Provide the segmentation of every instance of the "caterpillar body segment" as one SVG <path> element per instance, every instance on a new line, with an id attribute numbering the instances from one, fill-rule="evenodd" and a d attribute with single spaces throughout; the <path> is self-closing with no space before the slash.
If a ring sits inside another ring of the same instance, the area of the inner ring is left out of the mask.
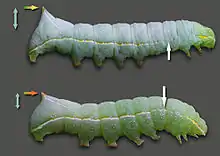
<path id="1" fill-rule="evenodd" d="M 138 146 L 142 145 L 144 141 L 139 137 L 142 135 L 150 136 L 154 140 L 159 140 L 160 136 L 156 132 L 164 130 L 170 133 L 178 139 L 179 143 L 182 143 L 181 136 L 187 141 L 187 135 L 197 137 L 201 135 L 205 136 L 207 132 L 208 128 L 205 121 L 200 116 L 193 107 L 179 100 L 170 98 L 167 101 L 166 105 L 163 105 L 162 98 L 158 96 L 146 97 L 138 97 L 131 99 L 127 99 L 119 100 L 115 102 L 111 101 L 103 102 L 99 104 L 91 103 L 81 104 L 62 99 L 59 99 L 50 95 L 42 94 L 42 100 L 41 102 L 34 111 L 31 117 L 30 124 L 30 131 L 31 133 L 37 141 L 43 141 L 43 138 L 47 135 L 55 133 L 68 133 L 79 136 L 80 145 L 83 146 L 89 147 L 91 141 L 97 137 L 103 137 L 109 147 L 117 147 L 117 141 L 120 137 L 124 136 L 136 143 Z"/>
<path id="2" fill-rule="evenodd" d="M 92 58 L 97 66 L 102 66 L 105 59 L 108 58 L 113 58 L 118 66 L 118 67 L 122 67 L 126 58 L 133 58 L 139 66 L 141 66 L 145 57 L 152 55 L 158 55 L 167 52 L 167 47 L 169 42 L 172 51 L 183 50 L 190 58 L 190 50 L 191 46 L 195 46 L 201 54 L 201 47 L 214 48 L 215 44 L 215 35 L 213 30 L 197 22 L 184 20 L 157 22 L 151 22 L 147 24 L 143 23 L 135 23 L 131 24 L 123 23 L 119 23 L 111 25 L 106 23 L 92 25 L 84 23 L 73 24 L 67 21 L 55 17 L 43 7 L 42 12 L 41 19 L 38 26 L 35 30 L 30 41 L 29 46 L 28 54 L 31 62 L 36 62 L 38 56 L 50 52 L 55 52 L 71 56 L 74 65 L 79 66 L 84 58 Z"/>

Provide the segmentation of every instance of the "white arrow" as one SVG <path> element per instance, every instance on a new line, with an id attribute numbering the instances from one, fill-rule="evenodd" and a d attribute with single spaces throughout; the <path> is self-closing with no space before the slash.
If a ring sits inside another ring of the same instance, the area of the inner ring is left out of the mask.
<path id="1" fill-rule="evenodd" d="M 15 30 L 16 30 L 18 26 L 18 21 L 17 20 L 18 16 L 17 18 L 18 10 L 15 8 L 13 11 L 14 21 L 13 26 Z"/>
<path id="2" fill-rule="evenodd" d="M 172 60 L 171 59 L 170 52 L 171 54 L 171 48 L 169 43 L 168 42 L 167 49 L 167 53 L 168 61 Z"/>
<path id="3" fill-rule="evenodd" d="M 162 98 L 163 104 L 165 107 L 167 99 L 166 94 L 166 86 L 163 86 L 163 97 Z"/>
<path id="4" fill-rule="evenodd" d="M 18 93 L 16 95 L 16 106 L 15 106 L 18 110 L 20 108 L 19 99 L 20 97 Z"/>

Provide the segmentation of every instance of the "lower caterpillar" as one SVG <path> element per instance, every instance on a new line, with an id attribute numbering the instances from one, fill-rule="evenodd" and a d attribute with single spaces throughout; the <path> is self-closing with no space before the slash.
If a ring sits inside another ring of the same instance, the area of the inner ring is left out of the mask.
<path id="1" fill-rule="evenodd" d="M 65 132 L 63 133 L 77 134 L 79 138 L 81 146 L 89 147 L 92 140 L 96 137 L 103 137 L 107 144 L 107 146 L 113 147 L 117 147 L 117 141 L 121 136 L 125 136 L 131 140 L 139 146 L 143 144 L 144 141 L 140 138 L 141 134 L 149 136 L 154 140 L 159 140 L 160 136 L 157 135 L 157 131 L 161 131 L 164 130 L 176 137 L 180 144 L 182 144 L 182 136 L 187 142 L 187 135 L 197 137 L 200 135 L 205 136 L 207 133 L 208 127 L 205 122 L 195 110 L 193 107 L 179 100 L 171 98 L 167 100 L 166 106 L 162 103 L 162 98 L 158 96 L 146 97 L 138 97 L 131 99 L 127 99 L 119 100 L 115 102 L 111 101 L 103 102 L 98 105 L 94 103 L 89 103 L 81 105 L 77 103 L 62 99 L 59 99 L 42 93 L 42 99 L 41 103 L 34 111 L 31 117 L 30 124 L 30 131 L 36 141 L 42 142 L 45 136 L 51 134 Z"/>
<path id="2" fill-rule="evenodd" d="M 196 22 L 184 20 L 157 22 L 151 22 L 147 24 L 143 23 L 132 23 L 134 24 L 120 23 L 111 25 L 106 23 L 93 25 L 82 23 L 74 24 L 55 17 L 51 14 L 43 7 L 42 12 L 41 19 L 38 26 L 32 35 L 29 45 L 28 55 L 31 62 L 36 62 L 37 57 L 48 52 L 58 52 L 62 54 L 70 55 L 73 61 L 73 65 L 79 66 L 84 58 L 92 58 L 96 66 L 101 67 L 106 58 L 113 58 L 119 68 L 123 67 L 126 58 L 133 58 L 140 67 L 143 64 L 144 58 L 151 55 L 158 55 L 165 52 L 169 43 L 172 52 L 179 50 L 184 51 L 188 57 L 191 57 L 190 50 L 191 46 L 196 47 L 199 53 L 203 53 L 201 47 L 214 48 L 215 44 L 215 35 L 213 30 Z"/>

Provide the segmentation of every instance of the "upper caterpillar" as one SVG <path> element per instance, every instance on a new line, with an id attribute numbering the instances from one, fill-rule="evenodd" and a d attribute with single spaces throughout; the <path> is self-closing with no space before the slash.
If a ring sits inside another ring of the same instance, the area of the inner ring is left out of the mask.
<path id="1" fill-rule="evenodd" d="M 93 140 L 96 137 L 103 136 L 106 141 L 108 146 L 116 147 L 118 143 L 116 143 L 120 136 L 125 136 L 136 143 L 139 147 L 144 141 L 139 137 L 142 134 L 149 136 L 154 140 L 157 140 L 161 137 L 157 135 L 157 130 L 160 131 L 164 130 L 170 133 L 178 139 L 179 143 L 182 143 L 181 138 L 182 136 L 187 142 L 187 135 L 198 137 L 197 135 L 206 135 L 208 128 L 205 121 L 200 116 L 193 107 L 179 100 L 170 98 L 167 101 L 166 105 L 163 105 L 161 97 L 157 96 L 149 97 L 137 97 L 133 99 L 129 99 L 119 100 L 115 102 L 110 101 L 101 103 L 98 105 L 94 103 L 89 103 L 81 105 L 77 103 L 62 99 L 59 99 L 42 93 L 42 99 L 41 103 L 34 111 L 31 117 L 30 124 L 30 131 L 37 141 L 43 141 L 44 136 L 50 134 L 64 132 L 72 134 L 78 134 L 81 146 L 89 146 L 89 142 Z"/>
<path id="2" fill-rule="evenodd" d="M 201 54 L 201 47 L 214 48 L 215 44 L 215 35 L 212 29 L 202 25 L 196 22 L 184 20 L 157 22 L 151 22 L 147 24 L 141 23 L 135 23 L 130 25 L 125 23 L 120 23 L 111 25 L 109 24 L 99 24 L 93 25 L 82 23 L 73 25 L 72 23 L 56 18 L 52 15 L 43 7 L 41 19 L 38 26 L 35 30 L 30 41 L 29 48 L 29 57 L 31 62 L 35 62 L 38 56 L 47 52 L 56 51 L 63 54 L 67 54 L 71 55 L 74 65 L 79 66 L 83 58 L 88 57 L 86 58 L 92 57 L 96 66 L 101 66 L 106 58 L 114 58 L 119 68 L 122 67 L 125 59 L 131 57 L 135 59 L 137 64 L 141 66 L 145 57 L 151 55 L 158 55 L 165 52 L 169 43 L 172 51 L 180 50 L 184 51 L 190 58 L 190 50 L 191 46 L 196 47 Z"/>

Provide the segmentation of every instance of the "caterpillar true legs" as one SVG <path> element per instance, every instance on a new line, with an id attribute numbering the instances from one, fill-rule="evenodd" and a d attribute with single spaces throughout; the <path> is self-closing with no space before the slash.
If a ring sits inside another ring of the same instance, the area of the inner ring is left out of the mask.
<path id="1" fill-rule="evenodd" d="M 30 131 L 37 141 L 43 141 L 44 136 L 51 134 L 64 132 L 76 135 L 78 135 L 81 146 L 89 146 L 91 141 L 96 137 L 103 137 L 108 146 L 117 147 L 117 141 L 121 136 L 125 136 L 134 142 L 139 146 L 144 143 L 140 137 L 142 133 L 143 135 L 150 136 L 153 140 L 157 140 L 161 137 L 156 132 L 164 130 L 170 133 L 178 139 L 179 143 L 182 143 L 181 136 L 187 141 L 187 135 L 197 137 L 201 135 L 205 136 L 207 132 L 208 128 L 205 121 L 200 116 L 193 107 L 179 100 L 170 98 L 164 107 L 161 97 L 157 96 L 149 97 L 138 97 L 130 99 L 119 100 L 115 102 L 111 101 L 103 102 L 99 104 L 89 103 L 81 105 L 77 103 L 62 99 L 59 99 L 42 93 L 42 100 L 41 102 L 34 111 L 31 117 L 30 124 Z"/>

